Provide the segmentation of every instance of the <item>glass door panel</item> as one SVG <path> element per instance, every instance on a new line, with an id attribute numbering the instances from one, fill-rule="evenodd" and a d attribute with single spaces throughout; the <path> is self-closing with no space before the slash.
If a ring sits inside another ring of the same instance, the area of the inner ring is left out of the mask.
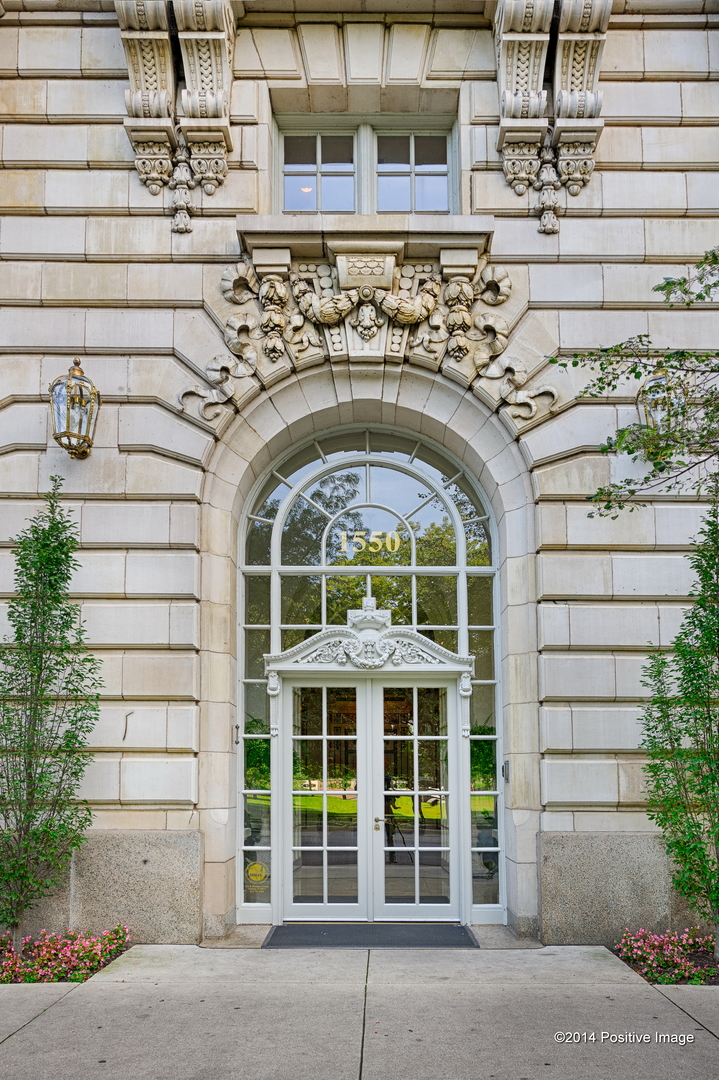
<path id="1" fill-rule="evenodd" d="M 320 919 L 456 920 L 460 911 L 456 846 L 456 747 L 450 735 L 456 726 L 453 712 L 454 688 L 425 686 L 388 686 L 371 677 L 353 686 L 293 686 L 286 693 L 286 790 L 291 787 L 285 860 L 284 919 Z"/>
<path id="2" fill-rule="evenodd" d="M 383 812 L 375 816 L 373 864 L 374 870 L 374 917 L 380 919 L 457 919 L 459 910 L 459 892 L 451 839 L 456 828 L 449 812 L 455 805 L 450 786 L 456 772 L 450 753 L 448 706 L 450 699 L 447 688 L 418 686 L 391 687 L 378 685 L 374 688 L 373 707 L 375 733 L 375 783 L 382 782 L 381 794 L 375 794 L 374 805 Z"/>
<path id="3" fill-rule="evenodd" d="M 367 783 L 358 782 L 358 697 L 363 697 L 359 687 L 306 686 L 289 689 L 291 744 L 289 778 L 291 789 L 291 838 L 289 856 L 285 862 L 285 918 L 366 918 L 366 855 L 360 848 L 362 837 L 358 816 L 364 809 L 363 791 L 367 791 Z M 362 739 L 360 771 L 364 772 L 366 753 Z"/>

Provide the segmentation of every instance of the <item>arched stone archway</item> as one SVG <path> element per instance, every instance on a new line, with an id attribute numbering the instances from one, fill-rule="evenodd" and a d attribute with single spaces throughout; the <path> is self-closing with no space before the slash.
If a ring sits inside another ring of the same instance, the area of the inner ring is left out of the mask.
<path id="1" fill-rule="evenodd" d="M 500 419 L 477 396 L 441 375 L 420 368 L 350 363 L 336 366 L 325 364 L 290 376 L 253 399 L 226 428 L 208 464 L 202 496 L 201 672 L 202 732 L 200 758 L 201 825 L 206 843 L 205 932 L 217 936 L 234 920 L 235 836 L 234 759 L 234 704 L 236 700 L 236 606 L 237 530 L 246 499 L 262 473 L 295 443 L 347 425 L 386 426 L 432 442 L 456 457 L 481 485 L 492 506 L 498 539 L 504 746 L 511 782 L 506 784 L 507 899 L 509 923 L 521 933 L 537 932 L 538 897 L 535 836 L 539 818 L 537 722 L 536 621 L 534 601 L 534 501 L 528 472 L 517 441 Z"/>

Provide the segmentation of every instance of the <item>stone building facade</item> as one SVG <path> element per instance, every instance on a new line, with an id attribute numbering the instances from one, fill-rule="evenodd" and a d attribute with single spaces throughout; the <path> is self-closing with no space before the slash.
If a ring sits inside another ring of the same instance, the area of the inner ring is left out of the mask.
<path id="1" fill-rule="evenodd" d="M 615 520 L 587 518 L 586 496 L 628 467 L 598 447 L 635 414 L 634 387 L 608 401 L 579 399 L 587 371 L 553 367 L 548 360 L 647 333 L 660 348 L 711 348 L 713 311 L 669 310 L 651 287 L 719 243 L 719 5 L 713 0 L 382 0 L 1 0 L 0 316 L 1 592 L 12 592 L 11 537 L 21 529 L 56 472 L 82 529 L 81 569 L 73 582 L 93 648 L 103 660 L 104 697 L 83 792 L 95 808 L 94 825 L 64 891 L 28 920 L 103 929 L 122 918 L 140 941 L 187 942 L 224 935 L 235 923 L 342 917 L 507 922 L 519 933 L 558 943 L 608 941 L 626 925 L 686 925 L 671 898 L 663 844 L 644 813 L 637 718 L 646 648 L 672 641 L 692 582 L 685 554 L 702 506 L 664 495 Z M 103 397 L 92 455 L 73 461 L 51 438 L 47 385 L 77 357 Z"/>

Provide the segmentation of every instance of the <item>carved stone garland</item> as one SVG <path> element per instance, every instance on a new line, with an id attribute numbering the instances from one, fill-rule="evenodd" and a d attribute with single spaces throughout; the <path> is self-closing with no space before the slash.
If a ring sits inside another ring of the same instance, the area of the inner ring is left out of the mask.
<path id="1" fill-rule="evenodd" d="M 247 255 L 242 262 L 225 270 L 220 284 L 224 298 L 242 309 L 226 321 L 225 344 L 238 361 L 219 356 L 206 367 L 210 392 L 195 385 L 180 394 L 180 409 L 189 393 L 201 397 L 200 414 L 209 420 L 217 415 L 218 407 L 233 397 L 236 381 L 257 373 L 267 386 L 275 381 L 271 368 L 283 364 L 287 372 L 329 361 L 365 360 L 396 363 L 405 360 L 438 371 L 467 387 L 479 378 L 494 383 L 500 401 L 510 405 L 513 416 L 528 419 L 538 414 L 538 398 L 548 395 L 552 406 L 558 394 L 549 384 L 523 390 L 529 376 L 525 366 L 515 358 L 502 359 L 510 336 L 506 320 L 492 309 L 508 300 L 513 285 L 505 268 L 481 263 L 474 280 L 465 275 L 454 275 L 444 284 L 434 265 L 404 266 L 394 271 L 392 290 L 364 284 L 357 288 L 337 289 L 321 286 L 338 278 L 336 267 L 295 262 L 285 281 L 281 273 L 267 273 L 260 279 Z"/>

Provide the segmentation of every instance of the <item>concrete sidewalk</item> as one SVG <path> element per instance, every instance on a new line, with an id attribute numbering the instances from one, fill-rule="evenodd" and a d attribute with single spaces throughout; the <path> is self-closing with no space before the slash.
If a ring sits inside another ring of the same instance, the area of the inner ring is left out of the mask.
<path id="1" fill-rule="evenodd" d="M 256 948 L 208 949 L 192 946 L 136 946 L 85 984 L 0 986 L 0 1077 L 15 1080 L 399 1080 L 711 1080 L 719 1073 L 719 987 L 651 987 L 604 948 L 570 946 L 520 950 L 260 950 Z M 610 1041 L 626 1033 L 651 1036 L 648 1043 Z M 556 1033 L 578 1033 L 581 1042 L 556 1042 Z M 685 1044 L 657 1041 L 657 1035 L 694 1038 Z"/>

